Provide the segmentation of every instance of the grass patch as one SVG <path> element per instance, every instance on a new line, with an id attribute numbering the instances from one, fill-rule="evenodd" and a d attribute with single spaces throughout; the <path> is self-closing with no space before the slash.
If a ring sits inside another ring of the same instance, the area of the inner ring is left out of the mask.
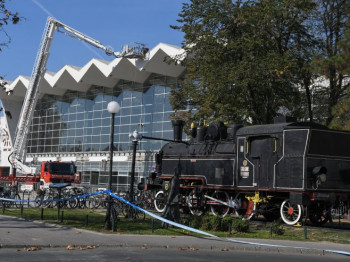
<path id="1" fill-rule="evenodd" d="M 219 237 L 242 238 L 276 239 L 285 240 L 308 241 L 325 241 L 339 243 L 350 244 L 350 231 L 342 230 L 343 231 L 326 228 L 311 228 L 283 226 L 283 235 L 276 231 L 277 225 L 274 223 L 259 223 L 244 221 L 249 224 L 249 229 L 245 230 L 241 230 L 241 224 L 237 229 L 237 219 L 232 217 L 226 217 L 222 219 L 208 215 L 201 217 L 183 217 L 179 223 L 199 229 Z M 94 231 L 108 233 L 131 234 L 138 234 L 149 235 L 153 234 L 162 235 L 172 235 L 176 236 L 183 235 L 200 235 L 178 228 L 171 227 L 164 229 L 160 221 L 147 216 L 145 220 L 133 220 L 125 218 L 121 216 L 118 219 L 117 228 L 117 232 L 113 232 L 104 230 L 104 226 L 106 211 L 102 209 L 92 210 L 94 209 L 61 209 L 63 212 L 63 221 L 61 218 L 62 211 L 58 219 L 57 208 L 45 208 L 43 211 L 43 221 L 56 224 Z M 41 220 L 41 208 L 24 208 L 22 215 L 20 209 L 6 209 L 4 215 L 19 217 L 30 220 Z"/>

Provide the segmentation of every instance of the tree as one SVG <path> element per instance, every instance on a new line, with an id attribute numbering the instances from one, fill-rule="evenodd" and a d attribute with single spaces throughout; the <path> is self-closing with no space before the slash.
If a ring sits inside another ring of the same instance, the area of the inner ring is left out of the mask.
<path id="1" fill-rule="evenodd" d="M 320 44 L 320 50 L 314 61 L 315 70 L 324 80 L 317 90 L 317 94 L 315 102 L 315 113 L 319 121 L 336 128 L 344 128 L 343 121 L 346 114 L 343 108 L 349 105 L 343 99 L 346 95 L 349 84 L 348 78 L 350 65 L 348 53 L 349 43 L 349 28 L 350 2 L 347 0 L 318 0 L 317 14 L 318 20 L 315 24 L 317 28 L 318 37 Z"/>
<path id="2" fill-rule="evenodd" d="M 10 36 L 9 35 L 5 29 L 5 26 L 9 24 L 9 23 L 16 24 L 22 19 L 17 12 L 14 12 L 6 8 L 6 0 L 0 0 L 0 32 L 2 33 L 2 37 L 0 41 L 0 51 L 2 51 L 2 47 L 4 46 L 8 46 L 10 44 L 11 40 Z"/>
<path id="3" fill-rule="evenodd" d="M 313 1 L 297 0 L 248 0 L 244 1 L 214 0 L 205 1 L 197 0 L 192 0 L 190 4 L 184 4 L 178 21 L 181 25 L 172 27 L 185 33 L 185 41 L 183 45 L 187 55 L 182 62 L 189 69 L 183 84 L 172 89 L 170 100 L 176 112 L 176 117 L 182 118 L 188 122 L 198 122 L 202 120 L 218 120 L 228 122 L 249 122 L 255 124 L 271 123 L 278 110 L 282 107 L 296 115 L 301 114 L 300 105 L 301 99 L 296 75 L 305 56 L 302 50 L 312 43 L 312 37 L 305 26 L 305 22 L 314 7 Z"/>

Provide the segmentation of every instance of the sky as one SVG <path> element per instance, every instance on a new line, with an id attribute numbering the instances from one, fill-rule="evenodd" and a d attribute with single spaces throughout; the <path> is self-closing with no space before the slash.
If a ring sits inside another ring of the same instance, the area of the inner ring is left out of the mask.
<path id="1" fill-rule="evenodd" d="M 177 19 L 182 7 L 182 2 L 189 2 L 189 0 L 7 0 L 7 8 L 12 11 L 18 12 L 24 19 L 16 25 L 11 25 L 4 27 L 11 38 L 10 47 L 3 47 L 0 53 L 0 76 L 9 81 L 13 81 L 20 75 L 31 76 L 37 54 L 48 17 L 52 17 L 73 28 L 99 41 L 106 46 L 110 46 L 116 51 L 121 51 L 123 45 L 136 42 L 142 43 L 151 49 L 161 42 L 173 45 L 180 46 L 183 40 L 183 33 L 169 27 L 172 25 L 178 25 Z M 47 66 L 48 71 L 56 72 L 65 65 L 83 66 L 94 57 L 111 61 L 114 57 L 106 56 L 102 50 L 55 31 Z M 0 42 L 4 40 L 4 35 L 0 34 Z"/>

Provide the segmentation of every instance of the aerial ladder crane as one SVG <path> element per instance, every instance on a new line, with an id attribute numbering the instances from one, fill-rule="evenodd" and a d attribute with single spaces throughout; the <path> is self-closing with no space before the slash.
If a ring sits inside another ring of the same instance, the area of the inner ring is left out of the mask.
<path id="1" fill-rule="evenodd" d="M 16 179 L 16 170 L 18 169 L 21 173 L 34 175 L 35 169 L 24 164 L 25 160 L 25 150 L 26 140 L 33 115 L 37 102 L 39 94 L 39 87 L 46 70 L 46 65 L 48 60 L 50 47 L 53 40 L 54 31 L 57 31 L 92 45 L 105 51 L 107 55 L 112 55 L 118 58 L 122 57 L 129 58 L 137 58 L 144 59 L 148 49 L 142 44 L 137 44 L 134 46 L 124 45 L 122 52 L 115 52 L 109 47 L 104 46 L 98 41 L 76 30 L 53 18 L 49 17 L 47 21 L 35 62 L 30 81 L 23 103 L 18 122 L 15 134 L 13 149 L 9 157 L 9 159 L 12 169 L 12 179 Z"/>

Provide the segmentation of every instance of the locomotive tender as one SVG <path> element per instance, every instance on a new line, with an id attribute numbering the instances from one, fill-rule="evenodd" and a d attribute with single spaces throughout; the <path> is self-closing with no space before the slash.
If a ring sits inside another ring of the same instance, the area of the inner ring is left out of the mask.
<path id="1" fill-rule="evenodd" d="M 239 124 L 225 125 L 221 123 L 212 123 L 207 127 L 199 127 L 192 129 L 192 142 L 188 143 L 182 141 L 182 128 L 183 122 L 179 120 L 173 121 L 175 143 L 171 142 L 164 145 L 156 156 L 157 174 L 151 174 L 144 188 L 158 191 L 156 205 L 160 202 L 160 197 L 165 195 L 176 167 L 180 170 L 180 192 L 184 200 L 182 205 L 195 215 L 200 215 L 209 207 L 214 215 L 223 216 L 232 211 L 243 219 L 249 219 L 256 215 L 262 215 L 269 220 L 281 218 L 287 224 L 294 225 L 303 218 L 309 218 L 314 225 L 322 225 L 331 219 L 330 210 L 341 206 L 345 211 L 349 208 L 348 203 L 350 192 L 350 132 L 331 130 L 324 126 L 318 124 L 303 122 L 296 122 L 294 118 L 286 117 L 275 118 L 275 124 L 249 126 L 245 127 Z"/>

